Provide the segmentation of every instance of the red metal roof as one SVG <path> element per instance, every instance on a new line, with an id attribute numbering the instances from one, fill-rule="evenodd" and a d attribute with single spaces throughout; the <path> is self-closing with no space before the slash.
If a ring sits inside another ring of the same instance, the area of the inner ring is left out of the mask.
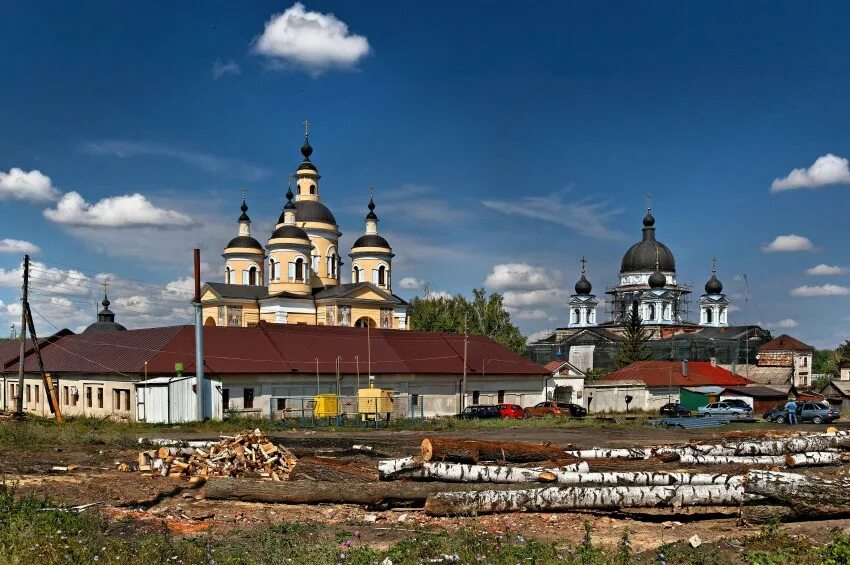
<path id="1" fill-rule="evenodd" d="M 758 351 L 814 351 L 813 347 L 802 342 L 786 334 L 783 334 L 765 343 L 758 348 Z"/>
<path id="2" fill-rule="evenodd" d="M 215 374 L 262 374 L 298 373 L 315 374 L 317 365 L 321 374 L 336 373 L 336 358 L 340 357 L 340 372 L 368 375 L 371 343 L 371 374 L 409 373 L 416 374 L 463 374 L 464 335 L 455 334 L 356 328 L 263 323 L 255 328 L 204 327 L 205 371 Z M 185 374 L 194 373 L 194 326 L 174 326 L 170 327 L 74 335 L 62 338 L 44 351 L 46 371 L 53 372 L 108 374 L 112 373 L 141 374 L 148 361 L 148 375 L 173 374 L 175 362 L 183 363 Z M 518 375 L 548 375 L 547 370 L 484 336 L 469 336 L 467 346 L 467 374 Z M 37 364 L 31 355 L 24 364 L 27 371 L 37 371 Z"/>
<path id="3" fill-rule="evenodd" d="M 140 374 L 144 372 L 144 362 L 151 359 L 170 342 L 184 328 L 192 328 L 188 326 L 166 327 L 110 332 L 94 332 L 69 335 L 56 340 L 42 351 L 46 372 L 92 374 Z M 25 371 L 30 372 L 39 371 L 35 355 L 31 354 L 25 360 Z M 16 361 L 9 370 L 16 371 L 18 363 Z"/>
<path id="4" fill-rule="evenodd" d="M 562 360 L 553 360 L 546 364 L 545 368 L 547 372 L 551 373 L 559 369 L 567 363 L 566 361 Z"/>
<path id="5" fill-rule="evenodd" d="M 644 382 L 647 387 L 688 386 L 728 386 L 745 385 L 751 382 L 747 379 L 734 374 L 724 368 L 714 365 L 709 362 L 688 362 L 688 376 L 682 375 L 682 361 L 640 361 L 604 376 L 600 380 L 604 381 L 619 380 L 638 380 Z"/>
<path id="6" fill-rule="evenodd" d="M 0 371 L 13 365 L 17 368 L 17 362 L 20 357 L 20 339 L 4 339 L 0 341 Z M 38 338 L 38 343 L 42 350 L 57 340 L 65 336 L 72 335 L 74 333 L 67 329 L 63 329 L 50 336 Z M 25 356 L 29 355 L 34 352 L 34 342 L 31 338 L 26 340 Z"/>

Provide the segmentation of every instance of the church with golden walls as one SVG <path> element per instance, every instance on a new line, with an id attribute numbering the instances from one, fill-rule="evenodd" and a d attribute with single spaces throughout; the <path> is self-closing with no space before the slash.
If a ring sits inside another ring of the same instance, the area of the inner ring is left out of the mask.
<path id="1" fill-rule="evenodd" d="M 306 131 L 301 152 L 303 158 L 295 174 L 295 194 L 290 183 L 281 215 L 265 246 L 252 236 L 247 204 L 244 197 L 238 222 L 238 233 L 224 248 L 223 282 L 206 282 L 202 290 L 203 324 L 219 326 L 252 326 L 259 322 L 401 329 L 407 329 L 408 303 L 392 293 L 392 261 L 394 254 L 387 240 L 379 234 L 374 199 L 370 197 L 364 232 L 354 243 L 349 253 L 352 283 L 341 283 L 343 263 L 339 247 L 340 229 L 333 214 L 320 198 L 318 169 L 311 160 L 313 150 Z"/>

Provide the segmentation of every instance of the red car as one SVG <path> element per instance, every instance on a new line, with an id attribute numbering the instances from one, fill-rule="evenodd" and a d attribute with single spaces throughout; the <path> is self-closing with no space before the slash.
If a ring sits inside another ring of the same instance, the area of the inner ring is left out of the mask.
<path id="1" fill-rule="evenodd" d="M 514 404 L 500 404 L 498 405 L 500 412 L 500 414 L 503 419 L 506 418 L 521 419 L 526 417 L 525 410 L 521 406 Z"/>

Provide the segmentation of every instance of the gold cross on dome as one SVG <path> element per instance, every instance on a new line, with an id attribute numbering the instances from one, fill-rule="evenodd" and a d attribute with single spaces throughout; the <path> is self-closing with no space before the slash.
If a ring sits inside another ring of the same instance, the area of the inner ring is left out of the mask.
<path id="1" fill-rule="evenodd" d="M 302 124 L 304 127 L 305 133 L 305 137 L 308 136 L 309 130 L 309 126 L 312 124 L 307 120 L 305 120 Z"/>

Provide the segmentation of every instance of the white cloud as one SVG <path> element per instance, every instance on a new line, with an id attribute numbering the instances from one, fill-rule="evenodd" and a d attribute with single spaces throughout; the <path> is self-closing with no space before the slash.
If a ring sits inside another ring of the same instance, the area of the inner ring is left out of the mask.
<path id="1" fill-rule="evenodd" d="M 850 184 L 850 169 L 848 165 L 848 159 L 839 157 L 831 153 L 820 157 L 807 169 L 799 168 L 792 170 L 786 177 L 775 179 L 771 186 L 771 192 L 778 192 L 797 189 L 811 189 L 834 184 Z"/>
<path id="2" fill-rule="evenodd" d="M 788 318 L 775 322 L 765 324 L 770 329 L 789 329 L 798 327 L 799 323 L 795 320 Z"/>
<path id="3" fill-rule="evenodd" d="M 424 298 L 428 300 L 449 299 L 453 298 L 453 295 L 451 293 L 444 291 L 438 291 L 428 290 L 426 293 Z"/>
<path id="4" fill-rule="evenodd" d="M 530 310 L 519 310 L 511 314 L 516 318 L 522 320 L 536 320 L 547 319 L 548 315 L 546 311 L 541 309 L 534 309 Z"/>
<path id="5" fill-rule="evenodd" d="M 40 248 L 36 245 L 28 241 L 13 239 L 0 239 L 0 253 L 31 254 L 40 253 Z"/>
<path id="6" fill-rule="evenodd" d="M 241 67 L 234 61 L 230 60 L 226 62 L 218 59 L 214 62 L 212 72 L 213 76 L 216 80 L 227 75 L 237 75 L 241 74 Z"/>
<path id="7" fill-rule="evenodd" d="M 564 305 L 568 299 L 568 293 L 563 289 L 555 288 L 524 291 L 508 291 L 504 292 L 504 306 L 511 308 L 516 308 L 520 309 L 529 307 L 544 306 L 557 306 Z"/>
<path id="8" fill-rule="evenodd" d="M 527 336 L 527 343 L 532 343 L 551 336 L 554 332 L 552 330 L 545 329 L 532 333 Z"/>
<path id="9" fill-rule="evenodd" d="M 793 234 L 777 236 L 771 243 L 762 247 L 763 251 L 768 253 L 777 252 L 788 252 L 813 251 L 815 248 L 812 242 L 806 237 Z"/>
<path id="10" fill-rule="evenodd" d="M 237 159 L 218 156 L 206 153 L 188 150 L 173 146 L 159 143 L 116 140 L 105 140 L 85 144 L 82 150 L 95 155 L 105 155 L 123 158 L 142 156 L 156 156 L 172 158 L 214 174 L 222 174 L 231 177 L 254 181 L 268 177 L 272 173 L 267 169 L 254 164 Z"/>
<path id="11" fill-rule="evenodd" d="M 194 223 L 190 217 L 179 212 L 156 207 L 140 194 L 125 195 L 105 198 L 94 204 L 87 203 L 77 192 L 71 192 L 64 195 L 57 204 L 55 209 L 44 209 L 44 216 L 55 223 L 79 227 L 117 228 L 154 227 L 162 229 L 187 229 Z"/>
<path id="12" fill-rule="evenodd" d="M 484 286 L 499 290 L 510 289 L 537 289 L 550 287 L 556 284 L 560 277 L 560 273 L 551 273 L 546 269 L 523 263 L 508 263 L 495 265 L 484 281 Z"/>
<path id="13" fill-rule="evenodd" d="M 805 272 L 809 275 L 819 276 L 838 275 L 850 272 L 850 269 L 842 267 L 824 264 L 820 264 L 816 266 L 808 269 Z"/>
<path id="14" fill-rule="evenodd" d="M 622 213 L 623 208 L 610 208 L 607 201 L 598 201 L 590 197 L 581 198 L 573 202 L 564 201 L 565 190 L 545 196 L 535 196 L 525 197 L 515 201 L 498 201 L 486 200 L 481 203 L 486 207 L 505 214 L 513 214 L 566 226 L 579 234 L 602 239 L 619 239 L 623 237 L 622 233 L 609 227 L 608 223 L 616 216 Z"/>
<path id="15" fill-rule="evenodd" d="M 730 313 L 738 312 L 743 310 L 742 308 L 734 304 L 732 304 L 727 307 L 727 312 Z"/>
<path id="16" fill-rule="evenodd" d="M 288 64 L 302 67 L 315 77 L 332 67 L 341 68 L 352 67 L 370 52 L 370 47 L 366 38 L 349 32 L 347 25 L 332 14 L 323 14 L 319 12 L 306 11 L 303 4 L 297 3 L 282 13 L 274 15 L 266 24 L 263 32 L 254 42 L 254 51 L 266 56 L 278 64 Z"/>
<path id="17" fill-rule="evenodd" d="M 425 281 L 414 277 L 405 277 L 400 280 L 399 285 L 401 288 L 409 290 L 415 290 L 423 288 L 425 285 Z"/>
<path id="18" fill-rule="evenodd" d="M 828 284 L 818 286 L 810 286 L 806 285 L 796 288 L 791 291 L 791 296 L 802 297 L 813 297 L 836 296 L 846 296 L 850 295 L 850 287 Z"/>
<path id="19" fill-rule="evenodd" d="M 56 200 L 61 193 L 53 186 L 50 178 L 37 170 L 27 172 L 13 166 L 8 173 L 0 171 L 0 200 L 8 199 L 17 200 L 23 200 L 35 202 L 48 202 Z"/>

